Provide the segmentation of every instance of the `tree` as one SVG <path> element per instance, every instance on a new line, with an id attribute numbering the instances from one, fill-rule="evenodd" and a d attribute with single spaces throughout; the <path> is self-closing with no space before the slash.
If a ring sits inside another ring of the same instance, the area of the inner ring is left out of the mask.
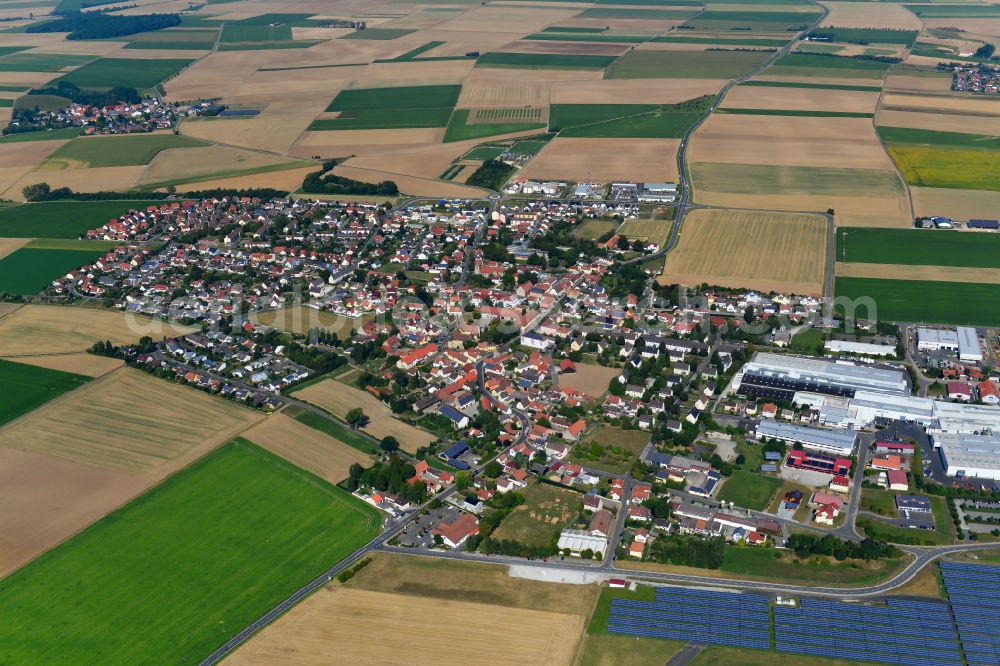
<path id="1" fill-rule="evenodd" d="M 486 465 L 484 469 L 484 473 L 487 477 L 492 478 L 496 478 L 501 475 L 503 471 L 503 467 L 499 462 L 493 461 Z"/>
<path id="2" fill-rule="evenodd" d="M 26 200 L 30 202 L 43 200 L 49 195 L 51 188 L 47 182 L 39 182 L 25 187 L 22 189 L 22 193 Z"/>
<path id="3" fill-rule="evenodd" d="M 396 438 L 392 436 L 386 436 L 380 441 L 379 445 L 380 449 L 386 452 L 390 453 L 396 451 L 400 448 L 400 444 Z"/>
<path id="4" fill-rule="evenodd" d="M 369 419 L 361 408 L 352 408 L 346 415 L 346 421 L 354 430 L 361 428 L 369 422 Z"/>
<path id="5" fill-rule="evenodd" d="M 464 490 L 472 485 L 472 473 L 469 471 L 461 471 L 456 474 L 455 479 L 456 486 L 459 491 Z"/>

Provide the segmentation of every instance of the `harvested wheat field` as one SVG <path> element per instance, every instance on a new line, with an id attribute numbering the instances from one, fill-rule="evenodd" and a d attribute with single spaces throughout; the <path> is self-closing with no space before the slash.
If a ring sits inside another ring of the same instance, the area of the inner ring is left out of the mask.
<path id="1" fill-rule="evenodd" d="M 223 399 L 128 368 L 122 368 L 93 381 L 83 387 L 54 400 L 0 430 L 0 445 L 59 457 L 100 468 L 159 478 L 193 461 L 216 446 L 228 440 L 262 418 L 261 414 Z"/>
<path id="2" fill-rule="evenodd" d="M 70 352 L 83 352 L 99 340 L 110 340 L 115 344 L 135 343 L 142 337 L 147 335 L 155 339 L 186 334 L 198 329 L 170 324 L 143 316 L 128 314 L 114 310 L 36 305 L 27 305 L 0 319 L 0 356 L 28 354 Z"/>
<path id="3" fill-rule="evenodd" d="M 549 85 L 546 81 L 522 84 L 475 84 L 463 86 L 457 105 L 458 108 L 496 108 L 519 107 L 535 107 L 549 104 Z"/>
<path id="4" fill-rule="evenodd" d="M 720 108 L 736 108 L 778 110 L 798 110 L 861 113 L 874 113 L 880 93 L 874 92 L 813 89 L 784 87 L 736 86 L 726 96 Z"/>
<path id="5" fill-rule="evenodd" d="M 893 110 L 905 110 L 960 114 L 973 114 L 985 116 L 1000 116 L 1000 100 L 996 100 L 986 97 L 981 97 L 905 94 L 892 92 L 884 95 L 881 106 Z M 953 122 L 961 124 L 962 118 L 956 117 Z"/>
<path id="6" fill-rule="evenodd" d="M 619 56 L 624 54 L 631 46 L 626 44 L 583 42 L 566 42 L 539 40 L 519 40 L 504 47 L 504 52 L 515 53 L 529 53 L 583 55 L 602 55 Z"/>
<path id="7" fill-rule="evenodd" d="M 150 478 L 85 465 L 55 457 L 0 446 L 0 488 L 4 488 L 0 506 L 0 577 L 4 576 L 73 535 L 90 524 L 117 508 L 152 485 Z"/>
<path id="8" fill-rule="evenodd" d="M 500 607 L 486 604 L 369 591 L 346 587 L 327 587 L 307 599 L 239 649 L 229 660 L 235 665 L 356 663 L 361 664 L 397 664 L 404 660 L 407 664 L 494 665 L 498 654 L 516 664 L 558 665 L 571 663 L 584 628 L 584 618 L 579 615 Z M 414 649 L 415 645 L 450 646 L 446 649 Z"/>
<path id="9" fill-rule="evenodd" d="M 846 2 L 822 1 L 821 4 L 829 9 L 830 13 L 822 23 L 822 26 L 831 26 L 845 28 L 885 28 L 903 30 L 920 30 L 923 26 L 922 20 L 901 5 L 884 2 Z"/>
<path id="10" fill-rule="evenodd" d="M 307 335 L 311 329 L 320 328 L 336 333 L 342 337 L 349 337 L 354 329 L 358 329 L 371 318 L 364 318 L 354 319 L 302 305 L 296 305 L 290 307 L 259 312 L 251 315 L 251 321 L 270 327 L 274 327 L 300 335 Z"/>
<path id="11" fill-rule="evenodd" d="M 897 91 L 930 92 L 939 92 L 946 93 L 950 92 L 952 79 L 951 75 L 915 76 L 900 74 L 890 74 L 886 79 L 885 86 L 886 90 Z"/>
<path id="12" fill-rule="evenodd" d="M 52 369 L 92 377 L 102 376 L 123 366 L 124 362 L 119 359 L 85 353 L 72 353 L 70 354 L 51 354 L 28 356 L 18 356 L 8 359 L 19 363 Z"/>
<path id="13" fill-rule="evenodd" d="M 975 190 L 959 190 L 940 188 L 910 187 L 916 215 L 923 216 L 945 215 L 959 220 L 980 219 L 996 219 L 1000 206 L 1000 192 Z"/>
<path id="14" fill-rule="evenodd" d="M 876 124 L 881 127 L 896 127 L 925 130 L 951 132 L 959 131 L 966 133 L 993 136 L 1000 134 L 1000 118 L 993 116 L 958 115 L 943 113 L 930 113 L 906 111 L 894 111 L 881 109 L 876 116 Z"/>
<path id="15" fill-rule="evenodd" d="M 629 79 L 602 79 L 588 82 L 556 82 L 552 84 L 551 101 L 555 104 L 675 104 L 705 95 L 716 94 L 726 82 L 718 79 L 649 79 L 645 80 Z"/>
<path id="16" fill-rule="evenodd" d="M 354 86 L 358 88 L 455 84 L 460 83 L 472 70 L 476 62 L 470 59 L 427 62 L 390 62 L 369 64 Z"/>
<path id="17" fill-rule="evenodd" d="M 66 140 L 48 140 L 40 141 L 21 142 L 6 144 L 0 144 L 0 193 L 12 187 L 23 177 L 38 165 L 50 154 L 66 143 Z"/>
<path id="18" fill-rule="evenodd" d="M 558 379 L 559 388 L 568 388 L 582 392 L 596 400 L 602 396 L 608 389 L 610 381 L 620 374 L 620 370 L 590 363 L 576 363 L 576 372 L 570 373 L 560 373 Z"/>
<path id="19" fill-rule="evenodd" d="M 676 139 L 640 139 L 574 138 L 556 137 L 518 173 L 518 178 L 561 179 L 584 181 L 608 182 L 619 180 L 643 182 L 660 181 L 676 181 L 678 176 L 676 156 L 680 141 Z"/>
<path id="20" fill-rule="evenodd" d="M 313 131 L 305 132 L 296 143 L 296 147 L 315 149 L 322 147 L 380 146 L 419 145 L 435 143 L 441 133 L 441 128 L 407 128 L 403 129 L 345 130 L 327 131 Z"/>
<path id="21" fill-rule="evenodd" d="M 657 279 L 663 284 L 709 284 L 723 286 L 819 296 L 822 292 L 826 265 L 828 228 L 825 219 L 818 215 L 728 210 L 694 210 L 686 217 L 678 245 L 667 257 L 663 274 Z"/>
<path id="22" fill-rule="evenodd" d="M 0 318 L 7 316 L 22 307 L 22 304 L 14 303 L 2 302 L 0 305 Z"/>
<path id="23" fill-rule="evenodd" d="M 482 67 L 474 69 L 464 81 L 462 85 L 499 84 L 516 85 L 520 83 L 555 82 L 575 82 L 603 80 L 604 72 L 598 69 L 581 70 L 543 69 L 529 69 L 495 68 Z"/>
<path id="24" fill-rule="evenodd" d="M 479 188 L 441 181 L 430 178 L 416 177 L 411 175 L 353 167 L 349 164 L 337 166 L 334 170 L 334 174 L 361 181 L 375 183 L 391 180 L 396 183 L 401 193 L 413 195 L 419 195 L 476 199 L 485 198 L 488 193 Z"/>
<path id="25" fill-rule="evenodd" d="M 362 429 L 373 437 L 380 440 L 387 436 L 395 436 L 400 443 L 402 449 L 411 453 L 435 440 L 433 435 L 401 421 L 394 417 L 390 409 L 369 392 L 360 390 L 331 379 L 326 379 L 295 392 L 297 398 L 310 402 L 343 419 L 351 408 L 361 407 L 370 420 L 369 424 Z"/>
<path id="26" fill-rule="evenodd" d="M 120 166 L 116 167 L 103 167 L 72 169 L 57 171 L 33 171 L 24 175 L 4 192 L 3 197 L 19 201 L 24 201 L 22 190 L 26 186 L 43 182 L 48 183 L 53 189 L 67 187 L 78 192 L 115 191 L 127 190 L 133 187 L 145 168 L 144 166 Z"/>
<path id="27" fill-rule="evenodd" d="M 370 457 L 322 432 L 301 423 L 283 414 L 278 413 L 270 416 L 250 429 L 243 433 L 243 437 L 302 468 L 334 484 L 338 483 L 347 477 L 350 466 L 356 463 L 366 466 L 372 462 Z"/>
<path id="28" fill-rule="evenodd" d="M 838 277 L 853 277 L 910 280 L 926 280 L 944 282 L 975 282 L 993 284 L 1000 284 L 1000 269 L 963 267 L 887 264 L 836 262 L 834 271 Z"/>
<path id="29" fill-rule="evenodd" d="M 24 238 L 0 238 L 0 259 L 10 254 L 30 241 L 32 239 Z"/>
<path id="30" fill-rule="evenodd" d="M 866 169 L 895 170 L 894 165 L 883 149 L 870 119 L 835 117 L 789 117 L 713 114 L 695 133 L 691 141 L 689 159 L 694 162 L 738 163 L 763 165 L 835 167 L 839 169 Z"/>
<path id="31" fill-rule="evenodd" d="M 217 175 L 223 177 L 242 170 L 278 170 L 290 167 L 299 168 L 309 166 L 298 160 L 233 147 L 213 145 L 213 146 L 170 149 L 159 152 L 147 166 L 137 181 L 137 185 L 148 185 L 180 179 L 203 176 L 207 179 Z"/>
<path id="32" fill-rule="evenodd" d="M 304 179 L 307 174 L 317 170 L 319 166 L 311 166 L 302 168 L 282 170 L 249 175 L 192 182 L 177 186 L 179 191 L 195 192 L 216 189 L 235 189 L 272 188 L 289 191 L 293 191 L 301 187 Z"/>
<path id="33" fill-rule="evenodd" d="M 901 192 L 886 191 L 884 196 L 851 196 L 820 194 L 741 194 L 696 190 L 695 200 L 700 203 L 716 206 L 736 208 L 740 206 L 770 210 L 823 212 L 831 208 L 835 209 L 835 221 L 837 226 L 864 227 L 910 228 L 913 221 L 907 197 Z"/>
<path id="34" fill-rule="evenodd" d="M 476 7 L 436 26 L 435 30 L 475 32 L 501 32 L 526 34 L 537 32 L 550 25 L 561 25 L 561 22 L 570 19 L 580 11 L 576 8 L 554 7 L 550 9 L 534 8 L 530 11 L 525 11 L 524 7 L 516 5 L 508 6 L 490 4 Z"/>
<path id="35" fill-rule="evenodd" d="M 317 115 L 325 109 L 336 92 L 332 91 L 321 96 L 293 95 L 294 101 L 277 101 L 266 103 L 258 116 L 251 118 L 230 118 L 184 121 L 181 125 L 181 132 L 185 135 L 210 141 L 279 153 L 286 152 Z M 256 106 L 247 100 L 247 105 Z"/>

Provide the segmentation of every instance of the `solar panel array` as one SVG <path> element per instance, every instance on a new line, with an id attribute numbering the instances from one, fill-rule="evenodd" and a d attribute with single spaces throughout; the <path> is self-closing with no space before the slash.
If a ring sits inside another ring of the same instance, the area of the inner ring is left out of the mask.
<path id="1" fill-rule="evenodd" d="M 940 602 L 916 601 L 905 599 L 889 599 L 887 607 L 853 604 L 821 599 L 803 598 L 798 608 L 774 606 L 775 647 L 778 652 L 802 653 L 827 657 L 913 666 L 963 664 L 957 636 L 947 605 Z"/>
<path id="2" fill-rule="evenodd" d="M 656 601 L 644 601 L 625 599 L 613 599 L 607 630 L 611 633 L 688 641 L 694 639 L 702 643 L 767 650 L 771 649 L 769 601 L 767 595 L 743 594 L 684 588 L 661 587 L 656 590 Z"/>
<path id="3" fill-rule="evenodd" d="M 941 561 L 940 567 L 967 660 L 968 666 L 995 666 L 1000 663 L 1000 568 L 987 566 Z"/>

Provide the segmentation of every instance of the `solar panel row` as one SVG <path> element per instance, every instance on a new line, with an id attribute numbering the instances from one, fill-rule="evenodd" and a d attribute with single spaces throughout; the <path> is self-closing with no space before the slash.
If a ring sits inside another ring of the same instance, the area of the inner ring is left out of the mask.
<path id="1" fill-rule="evenodd" d="M 961 639 L 968 666 L 995 666 L 1000 663 L 1000 569 L 988 566 L 951 562 L 941 562 L 940 567 Z"/>

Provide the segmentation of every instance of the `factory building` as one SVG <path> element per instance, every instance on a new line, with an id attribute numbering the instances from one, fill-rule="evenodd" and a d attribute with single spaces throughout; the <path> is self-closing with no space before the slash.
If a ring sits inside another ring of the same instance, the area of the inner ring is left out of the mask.
<path id="1" fill-rule="evenodd" d="M 959 434 L 939 434 L 933 436 L 934 447 L 938 449 L 947 475 L 962 478 L 977 478 L 995 480 L 1000 480 L 1000 437 L 989 435 Z"/>
<path id="2" fill-rule="evenodd" d="M 917 346 L 918 350 L 929 351 L 957 351 L 959 347 L 959 338 L 956 331 L 948 329 L 937 329 L 922 327 L 918 327 L 916 332 L 917 338 Z"/>
<path id="3" fill-rule="evenodd" d="M 981 362 L 983 359 L 983 354 L 979 342 L 978 334 L 975 328 L 969 327 L 957 327 L 959 360 L 967 362 Z"/>
<path id="4" fill-rule="evenodd" d="M 758 424 L 755 429 L 755 437 L 759 440 L 763 438 L 775 439 L 793 444 L 798 443 L 805 449 L 846 457 L 852 456 L 857 440 L 857 434 L 852 430 L 831 430 L 802 426 L 765 419 Z"/>
<path id="5" fill-rule="evenodd" d="M 827 360 L 758 352 L 750 362 L 746 363 L 734 381 L 734 388 L 738 394 L 750 397 L 792 401 L 796 393 L 804 392 L 850 398 L 858 391 L 873 391 L 899 395 L 908 395 L 910 391 L 909 375 L 905 370 L 890 366 L 875 365 L 843 360 Z"/>

